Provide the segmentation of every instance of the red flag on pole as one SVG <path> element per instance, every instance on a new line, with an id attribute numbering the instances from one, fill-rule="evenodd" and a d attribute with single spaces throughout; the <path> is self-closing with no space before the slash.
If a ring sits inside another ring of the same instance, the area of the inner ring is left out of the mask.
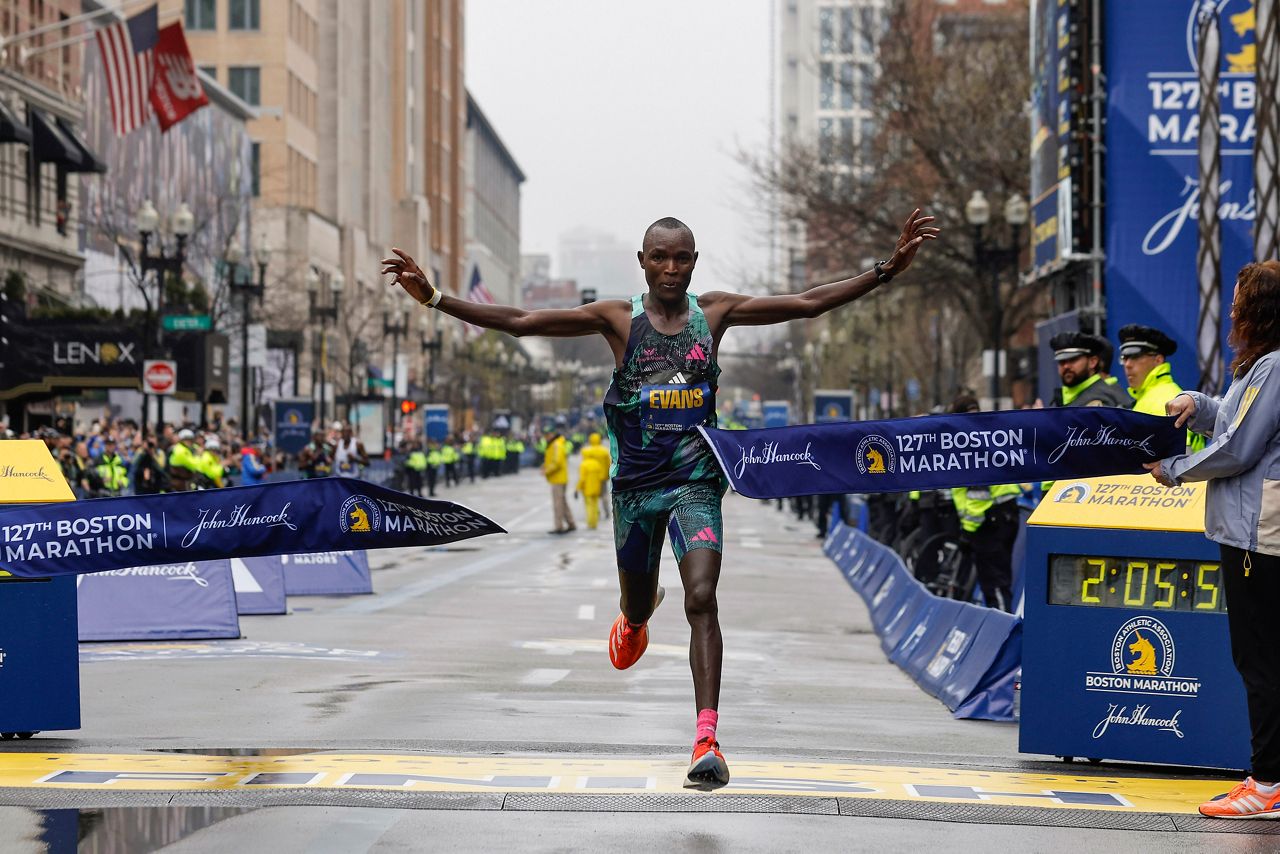
<path id="1" fill-rule="evenodd" d="M 149 97 L 162 131 L 166 131 L 196 110 L 210 102 L 196 74 L 194 63 L 185 39 L 181 22 L 177 21 L 159 30 L 155 48 L 154 77 Z"/>

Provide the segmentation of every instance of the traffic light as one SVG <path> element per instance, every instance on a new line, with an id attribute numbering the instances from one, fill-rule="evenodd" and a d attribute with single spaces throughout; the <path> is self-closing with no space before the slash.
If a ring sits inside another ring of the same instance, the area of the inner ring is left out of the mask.
<path id="1" fill-rule="evenodd" d="M 402 400 L 400 403 L 400 409 L 403 414 L 407 415 L 416 411 L 417 407 L 417 402 L 410 400 Z"/>

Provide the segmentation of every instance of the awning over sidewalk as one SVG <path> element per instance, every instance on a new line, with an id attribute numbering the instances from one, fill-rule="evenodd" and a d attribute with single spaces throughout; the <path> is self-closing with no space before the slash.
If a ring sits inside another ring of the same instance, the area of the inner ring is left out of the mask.
<path id="1" fill-rule="evenodd" d="M 52 119 L 40 110 L 29 106 L 34 154 L 37 162 L 56 163 L 69 173 L 106 173 L 106 164 L 94 154 L 80 138 L 78 132 L 69 122 L 61 118 Z"/>
<path id="2" fill-rule="evenodd" d="M 0 100 L 0 143 L 19 143 L 31 146 L 33 139 L 32 130 L 24 123 Z"/>

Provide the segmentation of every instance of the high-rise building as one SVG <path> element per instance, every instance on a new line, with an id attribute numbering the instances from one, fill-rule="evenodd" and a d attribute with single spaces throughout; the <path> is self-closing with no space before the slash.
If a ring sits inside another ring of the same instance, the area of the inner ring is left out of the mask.
<path id="1" fill-rule="evenodd" d="M 421 368 L 419 338 L 429 334 L 429 315 L 408 313 L 409 326 L 394 321 L 407 300 L 382 284 L 378 263 L 393 245 L 409 251 L 446 292 L 459 293 L 463 282 L 465 177 L 462 0 L 370 0 L 358 3 L 330 0 L 165 0 L 161 7 L 181 8 L 195 62 L 259 111 L 259 118 L 250 124 L 259 197 L 254 219 L 273 247 L 280 249 L 284 298 L 270 312 L 278 329 L 312 329 L 312 342 L 301 355 L 302 375 L 319 379 L 330 407 L 366 393 L 369 365 L 399 373 L 406 361 L 411 379 Z M 321 341 L 302 290 L 314 287 L 318 306 L 332 305 L 329 291 L 337 281 L 341 306 Z"/>
<path id="2" fill-rule="evenodd" d="M 520 206 L 520 185 L 526 180 L 523 172 L 474 98 L 467 94 L 467 250 L 469 263 L 479 270 L 482 281 L 498 303 L 521 305 Z"/>

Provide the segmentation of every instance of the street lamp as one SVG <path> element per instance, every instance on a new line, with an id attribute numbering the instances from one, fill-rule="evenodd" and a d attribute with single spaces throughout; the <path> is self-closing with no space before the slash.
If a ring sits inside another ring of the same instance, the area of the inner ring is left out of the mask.
<path id="1" fill-rule="evenodd" d="M 391 316 L 384 309 L 383 316 L 383 336 L 392 336 L 393 342 L 392 385 L 390 397 L 390 404 L 391 416 L 388 420 L 389 432 L 387 443 L 389 448 L 394 440 L 395 413 L 398 406 L 396 399 L 398 384 L 398 362 L 400 338 L 408 333 L 408 322 L 406 314 L 403 309 L 397 308 Z M 394 322 L 390 321 L 393 315 Z"/>
<path id="2" fill-rule="evenodd" d="M 309 301 L 309 318 L 311 323 L 320 322 L 320 345 L 318 355 L 320 366 L 320 381 L 319 422 L 324 423 L 326 416 L 327 343 L 326 332 L 326 321 L 332 319 L 336 326 L 345 279 L 341 271 L 335 271 L 327 276 L 331 298 L 330 306 L 317 305 L 321 284 L 323 276 L 313 267 L 308 270 L 306 279 Z"/>
<path id="3" fill-rule="evenodd" d="M 176 247 L 172 255 L 165 254 L 163 243 L 157 238 L 157 253 L 152 254 L 150 247 L 151 236 L 157 234 L 161 217 L 149 198 L 141 204 L 135 216 L 135 224 L 140 234 L 141 246 L 139 264 L 143 289 L 148 273 L 154 271 L 156 275 L 156 301 L 148 304 L 145 318 L 144 359 L 149 359 L 162 350 L 162 327 L 158 320 L 163 309 L 164 293 L 164 274 L 169 273 L 180 276 L 185 262 L 186 242 L 194 227 L 194 216 L 186 203 L 182 202 L 169 220 L 170 230 L 176 238 Z M 142 429 L 143 437 L 147 434 L 149 400 L 144 383 Z M 163 421 L 163 396 L 158 396 L 158 421 Z"/>
<path id="4" fill-rule="evenodd" d="M 258 270 L 257 282 L 253 281 L 250 270 L 241 265 L 245 253 L 234 234 L 225 252 L 226 272 L 231 289 L 240 293 L 242 310 L 241 337 L 242 362 L 241 381 L 241 430 L 242 440 L 247 443 L 251 438 L 250 423 L 250 411 L 251 401 L 249 377 L 248 332 L 250 321 L 249 299 L 256 298 L 261 305 L 265 287 L 265 272 L 270 259 L 271 250 L 265 239 L 259 243 L 254 252 Z"/>
<path id="5" fill-rule="evenodd" d="M 431 354 L 428 360 L 428 372 L 427 389 L 429 397 L 434 396 L 434 386 L 436 363 L 441 356 L 443 349 L 443 334 L 440 329 L 436 329 L 433 336 L 429 338 L 424 327 L 420 332 L 420 340 L 421 352 Z"/>
<path id="6" fill-rule="evenodd" d="M 1003 334 L 1003 308 L 1000 293 L 1000 275 L 1006 267 L 1016 271 L 1021 253 L 1021 229 L 1027 222 L 1029 214 L 1028 204 L 1022 196 L 1015 193 L 1008 198 L 1004 206 L 1004 218 L 1011 229 L 1011 241 L 1006 244 L 988 238 L 984 230 L 990 221 L 991 213 L 990 204 L 981 190 L 975 190 L 965 207 L 965 218 L 973 228 L 974 256 L 978 269 L 986 268 L 990 276 L 991 320 L 989 338 L 992 355 L 992 366 L 990 388 L 993 409 L 998 408 L 1000 399 L 1000 357 Z"/>

